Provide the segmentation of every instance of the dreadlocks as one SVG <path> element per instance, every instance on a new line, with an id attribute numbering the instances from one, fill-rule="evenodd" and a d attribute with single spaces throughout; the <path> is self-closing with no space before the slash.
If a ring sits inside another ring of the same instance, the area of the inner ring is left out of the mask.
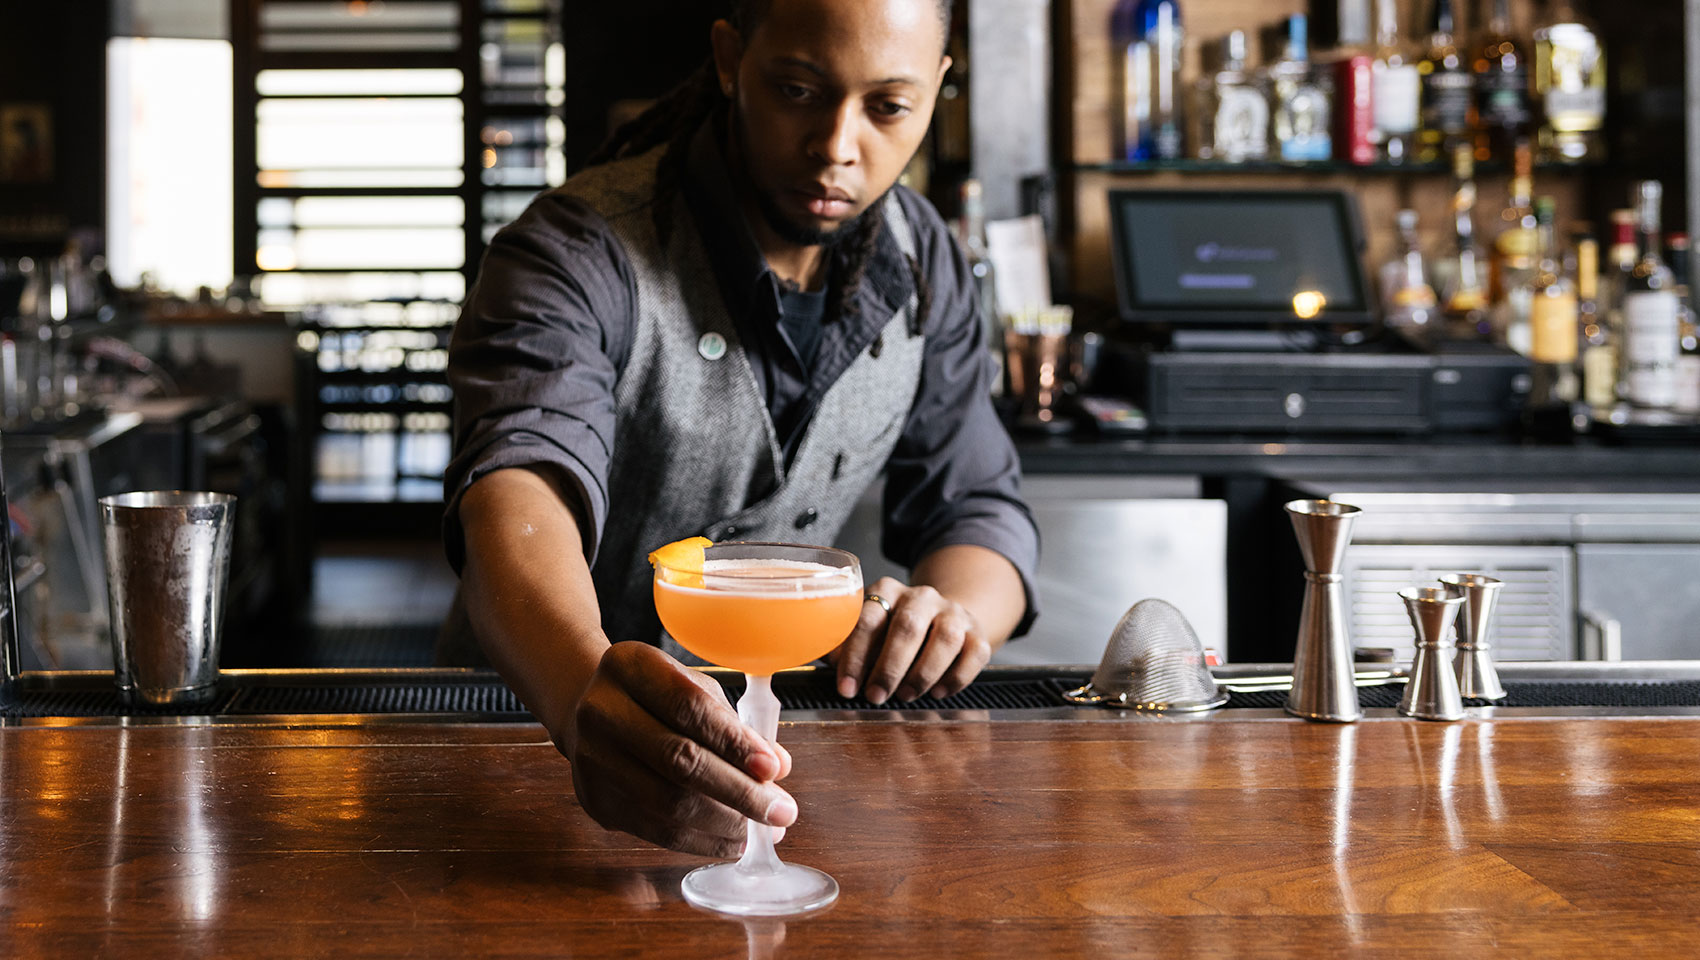
<path id="1" fill-rule="evenodd" d="M 588 160 L 589 167 L 642 153 L 666 145 L 657 167 L 651 214 L 659 243 L 665 247 L 670 240 L 674 200 L 683 177 L 690 141 L 698 129 L 715 111 L 719 94 L 715 63 L 712 57 L 643 113 L 618 127 Z M 858 291 L 884 225 L 875 202 L 857 221 L 852 234 L 832 247 L 833 279 L 827 322 L 855 316 L 859 308 Z M 733 0 L 730 21 L 745 38 L 751 36 L 765 17 L 773 0 Z M 920 335 L 932 295 L 920 265 L 913 256 L 905 256 L 916 289 L 917 306 L 910 323 L 910 335 Z M 949 37 L 952 0 L 935 0 L 943 36 Z"/>

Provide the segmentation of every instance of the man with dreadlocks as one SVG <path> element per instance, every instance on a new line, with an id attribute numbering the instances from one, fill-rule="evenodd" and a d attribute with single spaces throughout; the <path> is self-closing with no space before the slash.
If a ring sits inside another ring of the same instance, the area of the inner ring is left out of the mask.
<path id="1" fill-rule="evenodd" d="M 569 757 L 577 800 L 597 822 L 679 850 L 729 856 L 740 846 L 746 816 L 782 829 L 796 819 L 795 801 L 775 783 L 789 772 L 789 755 L 745 728 L 714 681 L 686 668 L 655 617 L 646 551 L 681 538 L 832 541 L 867 487 L 884 473 L 883 551 L 911 569 L 912 585 L 876 580 L 853 633 L 832 655 L 842 695 L 905 699 L 952 694 L 974 678 L 997 647 L 1030 623 L 1038 535 L 1018 492 L 1017 457 L 989 402 L 991 367 L 982 345 L 970 274 L 935 210 L 895 181 L 923 139 L 946 66 L 950 0 L 742 0 L 731 20 L 713 24 L 711 60 L 690 80 L 615 134 L 589 168 L 537 200 L 493 241 L 453 336 L 448 374 L 456 396 L 456 454 L 448 475 L 445 544 L 463 579 L 457 619 Z"/>

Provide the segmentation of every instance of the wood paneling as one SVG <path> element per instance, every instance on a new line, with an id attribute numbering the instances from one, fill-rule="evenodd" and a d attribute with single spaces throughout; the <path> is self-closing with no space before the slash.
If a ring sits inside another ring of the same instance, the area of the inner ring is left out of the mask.
<path id="1" fill-rule="evenodd" d="M 180 956 L 829 957 L 1036 957 L 1091 951 L 1118 956 L 1436 956 L 1458 949 L 1550 958 L 1596 956 L 1603 943 L 1648 957 L 1688 955 L 1700 926 L 1700 719 L 1515 719 L 1436 724 L 1381 719 L 1346 727 L 1222 715 L 1199 721 L 794 723 L 780 731 L 797 764 L 788 784 L 803 809 L 780 852 L 834 873 L 845 891 L 836 906 L 813 918 L 745 924 L 694 911 L 679 899 L 678 880 L 700 862 L 600 829 L 576 808 L 567 766 L 535 725 L 405 725 L 363 727 L 85 727 L 0 729 L 0 947 L 8 957 L 164 955 Z"/>

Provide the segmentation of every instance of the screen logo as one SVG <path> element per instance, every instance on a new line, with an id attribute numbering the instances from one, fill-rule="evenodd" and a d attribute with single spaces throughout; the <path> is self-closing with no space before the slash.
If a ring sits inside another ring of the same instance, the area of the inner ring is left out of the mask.
<path id="1" fill-rule="evenodd" d="M 1279 253 L 1275 248 L 1265 247 L 1227 246 L 1213 241 L 1200 244 L 1195 248 L 1194 255 L 1199 262 L 1208 264 L 1217 262 L 1232 263 L 1272 263 L 1278 259 Z"/>

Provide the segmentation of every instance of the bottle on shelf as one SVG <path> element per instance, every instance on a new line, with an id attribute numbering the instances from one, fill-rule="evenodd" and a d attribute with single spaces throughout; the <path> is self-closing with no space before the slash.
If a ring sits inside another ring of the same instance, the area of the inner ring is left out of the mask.
<path id="1" fill-rule="evenodd" d="M 1590 232 L 1580 232 L 1572 239 L 1577 261 L 1576 281 L 1578 304 L 1578 338 L 1581 399 L 1588 406 L 1601 412 L 1615 405 L 1617 384 L 1616 339 L 1599 298 L 1600 263 L 1598 241 Z"/>
<path id="2" fill-rule="evenodd" d="M 1279 160 L 1290 162 L 1326 161 L 1332 153 L 1329 93 L 1310 61 L 1308 47 L 1308 18 L 1301 13 L 1284 18 L 1268 35 L 1264 53 L 1266 82 L 1271 120 L 1270 149 Z"/>
<path id="3" fill-rule="evenodd" d="M 1676 362 L 1676 393 L 1672 408 L 1675 412 L 1685 414 L 1700 414 L 1700 334 L 1690 292 L 1690 271 L 1691 261 L 1688 236 L 1683 233 L 1672 233 L 1667 240 L 1668 257 L 1678 304 L 1678 354 Z"/>
<path id="4" fill-rule="evenodd" d="M 1530 134 L 1532 116 L 1529 99 L 1528 58 L 1525 48 L 1514 36 L 1509 0 L 1493 0 L 1489 19 L 1472 66 L 1475 77 L 1475 92 L 1478 128 L 1477 137 L 1477 159 L 1483 160 L 1509 157 L 1517 144 Z"/>
<path id="5" fill-rule="evenodd" d="M 1426 345 L 1434 340 L 1439 322 L 1438 298 L 1430 282 L 1418 232 L 1418 213 L 1411 209 L 1402 209 L 1396 214 L 1395 223 L 1399 240 L 1395 256 L 1382 267 L 1380 279 L 1385 324 L 1415 344 Z"/>
<path id="6" fill-rule="evenodd" d="M 1623 321 L 1623 364 L 1626 399 L 1635 407 L 1647 409 L 1668 409 L 1675 404 L 1677 389 L 1676 362 L 1679 350 L 1679 311 L 1674 279 L 1661 254 L 1660 229 L 1662 186 L 1658 181 L 1639 181 L 1634 190 L 1640 245 L 1638 260 L 1626 278 L 1622 303 Z"/>
<path id="7" fill-rule="evenodd" d="M 1370 0 L 1321 0 L 1312 10 L 1337 14 L 1332 34 L 1325 23 L 1322 36 L 1332 38 L 1331 51 L 1323 58 L 1333 92 L 1331 115 L 1333 156 L 1338 162 L 1362 166 L 1376 163 L 1378 158 L 1372 86 L 1374 51 L 1370 43 L 1371 29 Z"/>
<path id="8" fill-rule="evenodd" d="M 1594 24 L 1576 12 L 1571 0 L 1556 0 L 1534 32 L 1535 59 L 1532 92 L 1542 114 L 1537 141 L 1543 162 L 1574 163 L 1601 159 L 1603 152 L 1602 130 L 1606 107 L 1606 57 Z"/>
<path id="9" fill-rule="evenodd" d="M 1474 104 L 1474 77 L 1464 54 L 1458 46 L 1452 0 L 1436 0 L 1427 43 L 1427 54 L 1417 65 L 1421 86 L 1420 125 L 1418 135 L 1418 159 L 1425 164 L 1439 162 L 1447 156 L 1451 144 L 1470 135 Z"/>
<path id="10" fill-rule="evenodd" d="M 1266 158 L 1269 135 L 1269 104 L 1265 94 L 1246 70 L 1247 40 L 1243 31 L 1233 30 L 1203 51 L 1204 75 L 1198 80 L 1194 114 L 1197 126 L 1194 138 L 1197 158 L 1237 163 Z"/>
<path id="11" fill-rule="evenodd" d="M 1515 145 L 1513 156 L 1513 171 L 1507 205 L 1500 213 L 1490 264 L 1489 297 L 1495 312 L 1494 324 L 1498 337 L 1522 354 L 1528 354 L 1528 325 L 1531 289 L 1530 284 L 1536 256 L 1536 220 L 1532 205 L 1533 175 L 1532 149 L 1526 138 Z"/>
<path id="12" fill-rule="evenodd" d="M 1398 23 L 1397 0 L 1376 0 L 1376 48 L 1371 67 L 1371 99 L 1373 118 L 1372 138 L 1376 145 L 1377 159 L 1392 164 L 1400 164 L 1410 159 L 1418 127 L 1421 92 L 1420 75 L 1414 58 L 1401 39 Z"/>
<path id="13" fill-rule="evenodd" d="M 1490 332 L 1487 323 L 1486 269 L 1475 239 L 1474 208 L 1476 200 L 1473 145 L 1459 142 L 1453 146 L 1453 195 L 1451 207 L 1452 231 L 1450 243 L 1436 263 L 1436 280 L 1440 286 L 1441 310 L 1447 324 L 1449 337 L 1467 340 L 1482 339 Z"/>
<path id="14" fill-rule="evenodd" d="M 1530 284 L 1531 295 L 1529 356 L 1532 362 L 1533 385 L 1528 402 L 1531 408 L 1563 409 L 1562 421 L 1568 423 L 1569 404 L 1578 397 L 1579 391 L 1575 367 L 1579 350 L 1579 302 L 1577 288 L 1564 269 L 1564 257 L 1555 226 L 1556 205 L 1552 197 L 1541 197 L 1535 204 L 1538 253 Z"/>
<path id="15" fill-rule="evenodd" d="M 993 378 L 993 395 L 1001 394 L 1004 363 L 1004 340 L 1003 325 L 996 295 L 995 273 L 986 236 L 983 189 L 979 179 L 970 177 L 962 181 L 959 190 L 960 216 L 956 225 L 957 238 L 963 249 L 978 299 L 982 337 L 998 371 Z"/>
<path id="16" fill-rule="evenodd" d="M 1183 157 L 1183 115 L 1180 74 L 1184 40 L 1178 0 L 1120 0 L 1111 18 L 1117 92 L 1116 129 L 1118 159 L 1130 161 L 1173 160 Z"/>

